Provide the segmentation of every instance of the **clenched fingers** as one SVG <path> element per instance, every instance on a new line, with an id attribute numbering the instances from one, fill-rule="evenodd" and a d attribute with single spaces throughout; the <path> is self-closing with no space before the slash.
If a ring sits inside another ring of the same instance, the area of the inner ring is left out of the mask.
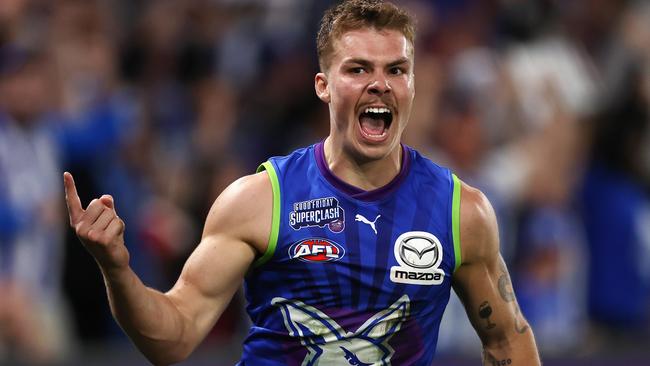
<path id="1" fill-rule="evenodd" d="M 118 218 L 113 206 L 112 197 L 105 195 L 98 199 L 93 199 L 85 210 L 80 216 L 76 217 L 75 231 L 78 237 L 87 244 L 90 242 L 107 244 L 115 238 L 106 234 L 107 229 L 111 222 Z"/>
<path id="2" fill-rule="evenodd" d="M 107 207 L 113 210 L 115 209 L 114 206 L 114 202 L 112 196 L 108 195 L 102 195 L 104 196 L 100 197 L 100 201 Z"/>
<path id="3" fill-rule="evenodd" d="M 84 213 L 78 217 L 75 225 L 75 229 L 78 235 L 82 235 L 89 230 L 91 226 L 95 223 L 102 213 L 106 209 L 104 205 L 97 199 L 93 199 L 88 206 Z"/>
<path id="4" fill-rule="evenodd" d="M 125 225 L 124 221 L 119 218 L 116 215 L 105 230 L 106 235 L 110 237 L 115 237 L 120 235 L 124 233 Z"/>
<path id="5" fill-rule="evenodd" d="M 110 222 L 117 216 L 113 210 L 106 208 L 105 208 L 92 226 L 96 229 L 98 230 L 105 231 Z"/>
<path id="6" fill-rule="evenodd" d="M 86 239 L 92 242 L 98 243 L 109 244 L 119 233 L 111 236 L 108 229 L 113 222 L 117 220 L 121 221 L 114 210 L 101 205 L 97 215 L 95 210 L 92 211 L 93 215 L 88 217 L 88 222 L 85 216 L 77 229 L 77 235 L 82 239 Z M 88 214 L 92 210 L 88 209 L 86 213 Z"/>
<path id="7" fill-rule="evenodd" d="M 89 223 L 93 224 L 105 210 L 107 210 L 106 206 L 98 199 L 93 199 L 90 203 L 86 209 L 85 213 L 82 218 L 84 221 L 88 221 Z"/>

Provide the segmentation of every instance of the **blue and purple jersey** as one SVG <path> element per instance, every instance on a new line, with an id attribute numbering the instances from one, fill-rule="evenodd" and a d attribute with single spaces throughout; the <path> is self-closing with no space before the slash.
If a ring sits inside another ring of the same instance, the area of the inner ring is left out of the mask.
<path id="1" fill-rule="evenodd" d="M 430 365 L 435 353 L 440 322 L 450 294 L 451 276 L 460 263 L 458 224 L 460 193 L 460 182 L 449 170 L 436 165 L 409 147 L 402 146 L 402 169 L 387 186 L 371 191 L 363 191 L 338 179 L 327 167 L 322 142 L 281 157 L 273 157 L 259 167 L 269 174 L 273 189 L 273 209 L 272 228 L 266 253 L 257 260 L 245 278 L 245 289 L 252 326 L 244 344 L 241 365 Z"/>

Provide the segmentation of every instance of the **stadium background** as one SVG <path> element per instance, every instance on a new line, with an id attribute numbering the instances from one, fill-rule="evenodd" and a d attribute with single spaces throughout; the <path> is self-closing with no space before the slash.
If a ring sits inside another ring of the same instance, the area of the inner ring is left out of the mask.
<path id="1" fill-rule="evenodd" d="M 187 255 L 198 241 L 202 223 L 213 200 L 230 181 L 253 170 L 265 159 L 320 140 L 328 133 L 328 111 L 313 93 L 313 76 L 316 71 L 315 36 L 318 21 L 331 0 L 188 0 L 184 1 L 4 0 L 0 2 L 0 364 L 92 365 L 145 364 L 111 318 L 101 277 L 96 265 L 66 225 L 61 172 L 69 169 L 75 176 L 84 203 L 105 192 L 115 195 L 118 213 L 127 221 L 126 239 L 134 269 L 147 284 L 165 291 L 173 284 Z M 487 193 L 498 214 L 503 254 L 511 271 L 522 310 L 533 326 L 545 365 L 650 365 L 650 190 L 650 3 L 645 1 L 591 0 L 414 0 L 400 2 L 417 15 L 419 26 L 416 50 L 416 101 L 405 141 Z M 185 365 L 229 365 L 236 361 L 248 323 L 239 293 L 215 330 Z M 480 346 L 457 300 L 452 299 L 441 330 L 438 365 L 474 365 L 480 362 Z"/>

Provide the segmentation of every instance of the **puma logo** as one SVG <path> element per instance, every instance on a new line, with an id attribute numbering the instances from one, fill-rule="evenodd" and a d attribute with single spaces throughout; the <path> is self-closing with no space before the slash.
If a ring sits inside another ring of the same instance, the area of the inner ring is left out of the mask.
<path id="1" fill-rule="evenodd" d="M 368 224 L 374 232 L 376 234 L 377 234 L 376 225 L 375 227 L 376 221 L 382 216 L 378 214 L 374 221 L 369 221 L 367 218 L 360 214 L 357 214 L 355 217 L 355 221 L 359 221 L 363 223 Z"/>

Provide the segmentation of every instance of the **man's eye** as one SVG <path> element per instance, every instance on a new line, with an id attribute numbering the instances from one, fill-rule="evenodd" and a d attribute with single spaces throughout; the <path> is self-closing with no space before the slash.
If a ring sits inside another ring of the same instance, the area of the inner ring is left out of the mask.
<path id="1" fill-rule="evenodd" d="M 354 67 L 353 69 L 352 67 L 350 71 L 355 74 L 360 74 L 365 72 L 365 69 L 361 67 Z"/>
<path id="2" fill-rule="evenodd" d="M 399 67 L 394 67 L 390 69 L 390 73 L 393 75 L 399 75 L 404 74 L 405 70 Z"/>

